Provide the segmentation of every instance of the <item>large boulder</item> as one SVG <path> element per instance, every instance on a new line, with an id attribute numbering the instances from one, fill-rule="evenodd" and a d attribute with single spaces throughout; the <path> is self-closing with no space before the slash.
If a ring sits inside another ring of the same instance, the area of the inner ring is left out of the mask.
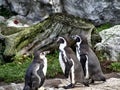
<path id="1" fill-rule="evenodd" d="M 0 6 L 5 5 L 5 0 L 0 0 Z"/>
<path id="2" fill-rule="evenodd" d="M 3 16 L 0 16 L 0 23 L 4 23 L 5 19 Z"/>
<path id="3" fill-rule="evenodd" d="M 90 20 L 96 25 L 98 25 L 109 22 L 109 23 L 116 24 L 120 23 L 120 0 L 64 0 L 64 9 L 65 9 L 67 13 L 77 16 Z"/>
<path id="4" fill-rule="evenodd" d="M 10 10 L 18 15 L 20 15 L 26 17 L 26 19 L 30 20 L 34 22 L 39 21 L 41 21 L 41 19 L 46 19 L 44 18 L 48 17 L 48 9 L 47 11 L 48 6 L 47 8 L 45 7 L 40 3 L 39 2 L 38 0 L 6 0 L 6 5 L 7 5 L 9 10 Z"/>
<path id="5" fill-rule="evenodd" d="M 54 13 L 62 13 L 60 12 L 65 11 L 66 13 L 81 17 L 82 18 L 92 21 L 95 25 L 98 25 L 109 22 L 110 23 L 115 24 L 119 24 L 120 22 L 120 0 L 5 0 L 6 2 L 5 6 L 6 5 L 7 5 L 11 11 L 12 11 L 27 18 L 28 20 L 32 20 L 33 22 L 38 21 L 44 20 L 45 18 L 49 16 L 49 14 Z M 1 0 L 0 0 L 0 4 L 2 4 Z"/>
<path id="6" fill-rule="evenodd" d="M 52 51 L 52 50 L 57 49 L 57 46 L 55 42 L 54 41 L 57 37 L 62 35 L 66 35 L 66 34 L 70 36 L 75 34 L 79 34 L 81 33 L 85 35 L 86 36 L 89 43 L 91 42 L 91 32 L 93 31 L 94 27 L 95 26 L 91 24 L 84 21 L 78 17 L 75 17 L 71 15 L 61 14 L 53 14 L 55 15 L 51 15 L 50 17 L 43 21 L 39 23 L 29 27 L 19 28 L 15 30 L 13 30 L 13 27 L 9 27 L 10 30 L 6 29 L 2 30 L 1 28 L 0 39 L 4 40 L 5 44 L 5 49 L 3 53 L 3 54 L 6 58 L 9 57 L 9 58 L 15 55 L 23 55 L 27 54 L 28 55 L 34 51 L 34 50 L 38 49 L 42 50 L 47 49 L 48 51 L 48 49 Z M 15 31 L 13 33 L 9 34 L 11 32 L 8 31 Z M 72 41 L 69 42 L 72 43 Z"/>
<path id="7" fill-rule="evenodd" d="M 61 5 L 58 4 L 60 4 L 60 0 L 51 1 L 47 0 L 6 0 L 6 4 L 8 5 L 9 10 L 12 10 L 10 11 L 17 13 L 15 14 L 20 15 L 26 17 L 26 19 L 31 20 L 33 23 L 44 20 L 45 19 L 53 12 L 61 12 Z"/>
<path id="8" fill-rule="evenodd" d="M 105 55 L 105 58 L 106 56 L 107 60 L 116 61 L 120 61 L 120 25 L 117 25 L 108 29 L 102 30 L 104 31 L 99 32 L 99 34 L 102 39 L 103 40 L 99 43 L 98 43 L 95 45 L 96 51 L 103 51 Z"/>

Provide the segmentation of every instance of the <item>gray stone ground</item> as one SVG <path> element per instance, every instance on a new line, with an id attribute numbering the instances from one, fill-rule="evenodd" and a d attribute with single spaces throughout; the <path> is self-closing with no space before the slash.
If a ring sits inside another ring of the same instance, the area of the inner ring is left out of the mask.
<path id="1" fill-rule="evenodd" d="M 112 74 L 107 75 L 107 81 L 103 83 L 104 82 L 95 82 L 95 84 L 92 84 L 88 87 L 86 87 L 80 84 L 77 84 L 75 88 L 69 89 L 70 90 L 120 90 L 120 73 L 114 74 L 116 73 L 112 73 Z M 42 88 L 38 89 L 41 90 L 45 90 L 43 89 L 50 90 L 66 90 L 60 87 L 66 84 L 67 82 L 68 84 L 68 81 L 64 79 L 56 78 L 54 79 L 47 79 L 44 84 Z M 14 84 L 16 83 L 11 83 L 10 85 L 6 85 L 0 86 L 0 90 L 23 90 L 24 83 Z M 59 86 L 59 88 L 55 88 L 55 87 Z"/>

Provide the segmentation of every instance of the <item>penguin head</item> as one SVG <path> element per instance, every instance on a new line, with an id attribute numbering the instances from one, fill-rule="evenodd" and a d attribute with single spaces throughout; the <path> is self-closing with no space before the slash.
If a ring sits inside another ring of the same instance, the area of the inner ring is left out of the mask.
<path id="1" fill-rule="evenodd" d="M 44 59 L 46 55 L 47 54 L 51 52 L 49 51 L 43 51 L 37 50 L 39 51 L 35 51 L 34 54 L 34 58 L 38 58 L 39 56 L 40 59 Z"/>
<path id="2" fill-rule="evenodd" d="M 58 37 L 57 42 L 60 46 L 65 47 L 67 46 L 67 42 L 65 38 L 63 37 Z"/>
<path id="3" fill-rule="evenodd" d="M 79 35 L 75 35 L 71 37 L 77 42 L 75 43 L 81 43 L 82 41 L 81 37 Z"/>
<path id="4" fill-rule="evenodd" d="M 43 52 L 42 51 L 39 55 L 40 60 L 41 59 L 44 59 L 46 54 Z"/>

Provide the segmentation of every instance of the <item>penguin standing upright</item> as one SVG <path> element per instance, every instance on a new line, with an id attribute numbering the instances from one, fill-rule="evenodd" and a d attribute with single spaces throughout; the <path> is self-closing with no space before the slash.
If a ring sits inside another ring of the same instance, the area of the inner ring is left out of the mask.
<path id="1" fill-rule="evenodd" d="M 91 79 L 92 80 L 91 83 L 94 83 L 94 81 L 106 81 L 106 80 L 102 71 L 101 68 L 99 61 L 97 57 L 93 51 L 88 44 L 87 39 L 85 36 L 81 35 L 76 35 L 71 37 L 73 37 L 73 38 L 76 42 L 76 54 L 78 58 L 78 59 L 81 63 L 84 71 L 84 75 L 86 79 Z"/>
<path id="2" fill-rule="evenodd" d="M 68 45 L 67 39 L 64 37 L 58 37 L 57 41 L 59 44 L 59 59 L 60 65 L 64 74 L 66 78 L 70 78 L 70 84 L 69 85 L 64 87 L 65 89 L 72 88 L 74 87 L 77 82 L 82 83 L 86 86 L 89 86 L 87 82 L 85 81 L 82 67 L 78 60 L 77 59 L 77 58 L 74 52 L 73 51 Z"/>
<path id="3" fill-rule="evenodd" d="M 32 62 L 28 68 L 26 72 L 25 79 L 25 85 L 23 90 L 38 90 L 38 88 L 40 88 L 43 84 L 45 79 L 47 68 L 47 57 L 46 59 L 45 55 L 50 52 L 48 51 L 42 51 L 44 52 L 39 51 L 35 51 L 34 54 L 34 58 Z"/>

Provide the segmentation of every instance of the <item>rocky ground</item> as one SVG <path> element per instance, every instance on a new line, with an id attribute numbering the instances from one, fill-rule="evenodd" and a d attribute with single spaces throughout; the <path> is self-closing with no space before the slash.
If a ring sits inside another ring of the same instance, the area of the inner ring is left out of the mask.
<path id="1" fill-rule="evenodd" d="M 68 90 L 120 90 L 120 73 L 112 73 L 110 74 L 106 74 L 107 81 L 103 83 L 104 82 L 95 82 L 95 84 L 91 84 L 90 87 L 86 87 L 82 85 L 79 84 L 75 86 L 77 87 L 70 89 Z M 45 90 L 43 89 L 50 90 L 66 90 L 62 88 L 61 87 L 61 86 L 66 84 L 68 82 L 64 79 L 56 78 L 54 79 L 47 79 L 45 82 L 43 87 L 41 88 L 39 89 L 41 90 Z M 0 90 L 23 90 L 24 83 L 14 84 L 16 83 L 11 83 L 10 85 L 6 85 L 0 86 Z M 58 86 L 59 86 L 59 88 L 54 88 Z"/>

